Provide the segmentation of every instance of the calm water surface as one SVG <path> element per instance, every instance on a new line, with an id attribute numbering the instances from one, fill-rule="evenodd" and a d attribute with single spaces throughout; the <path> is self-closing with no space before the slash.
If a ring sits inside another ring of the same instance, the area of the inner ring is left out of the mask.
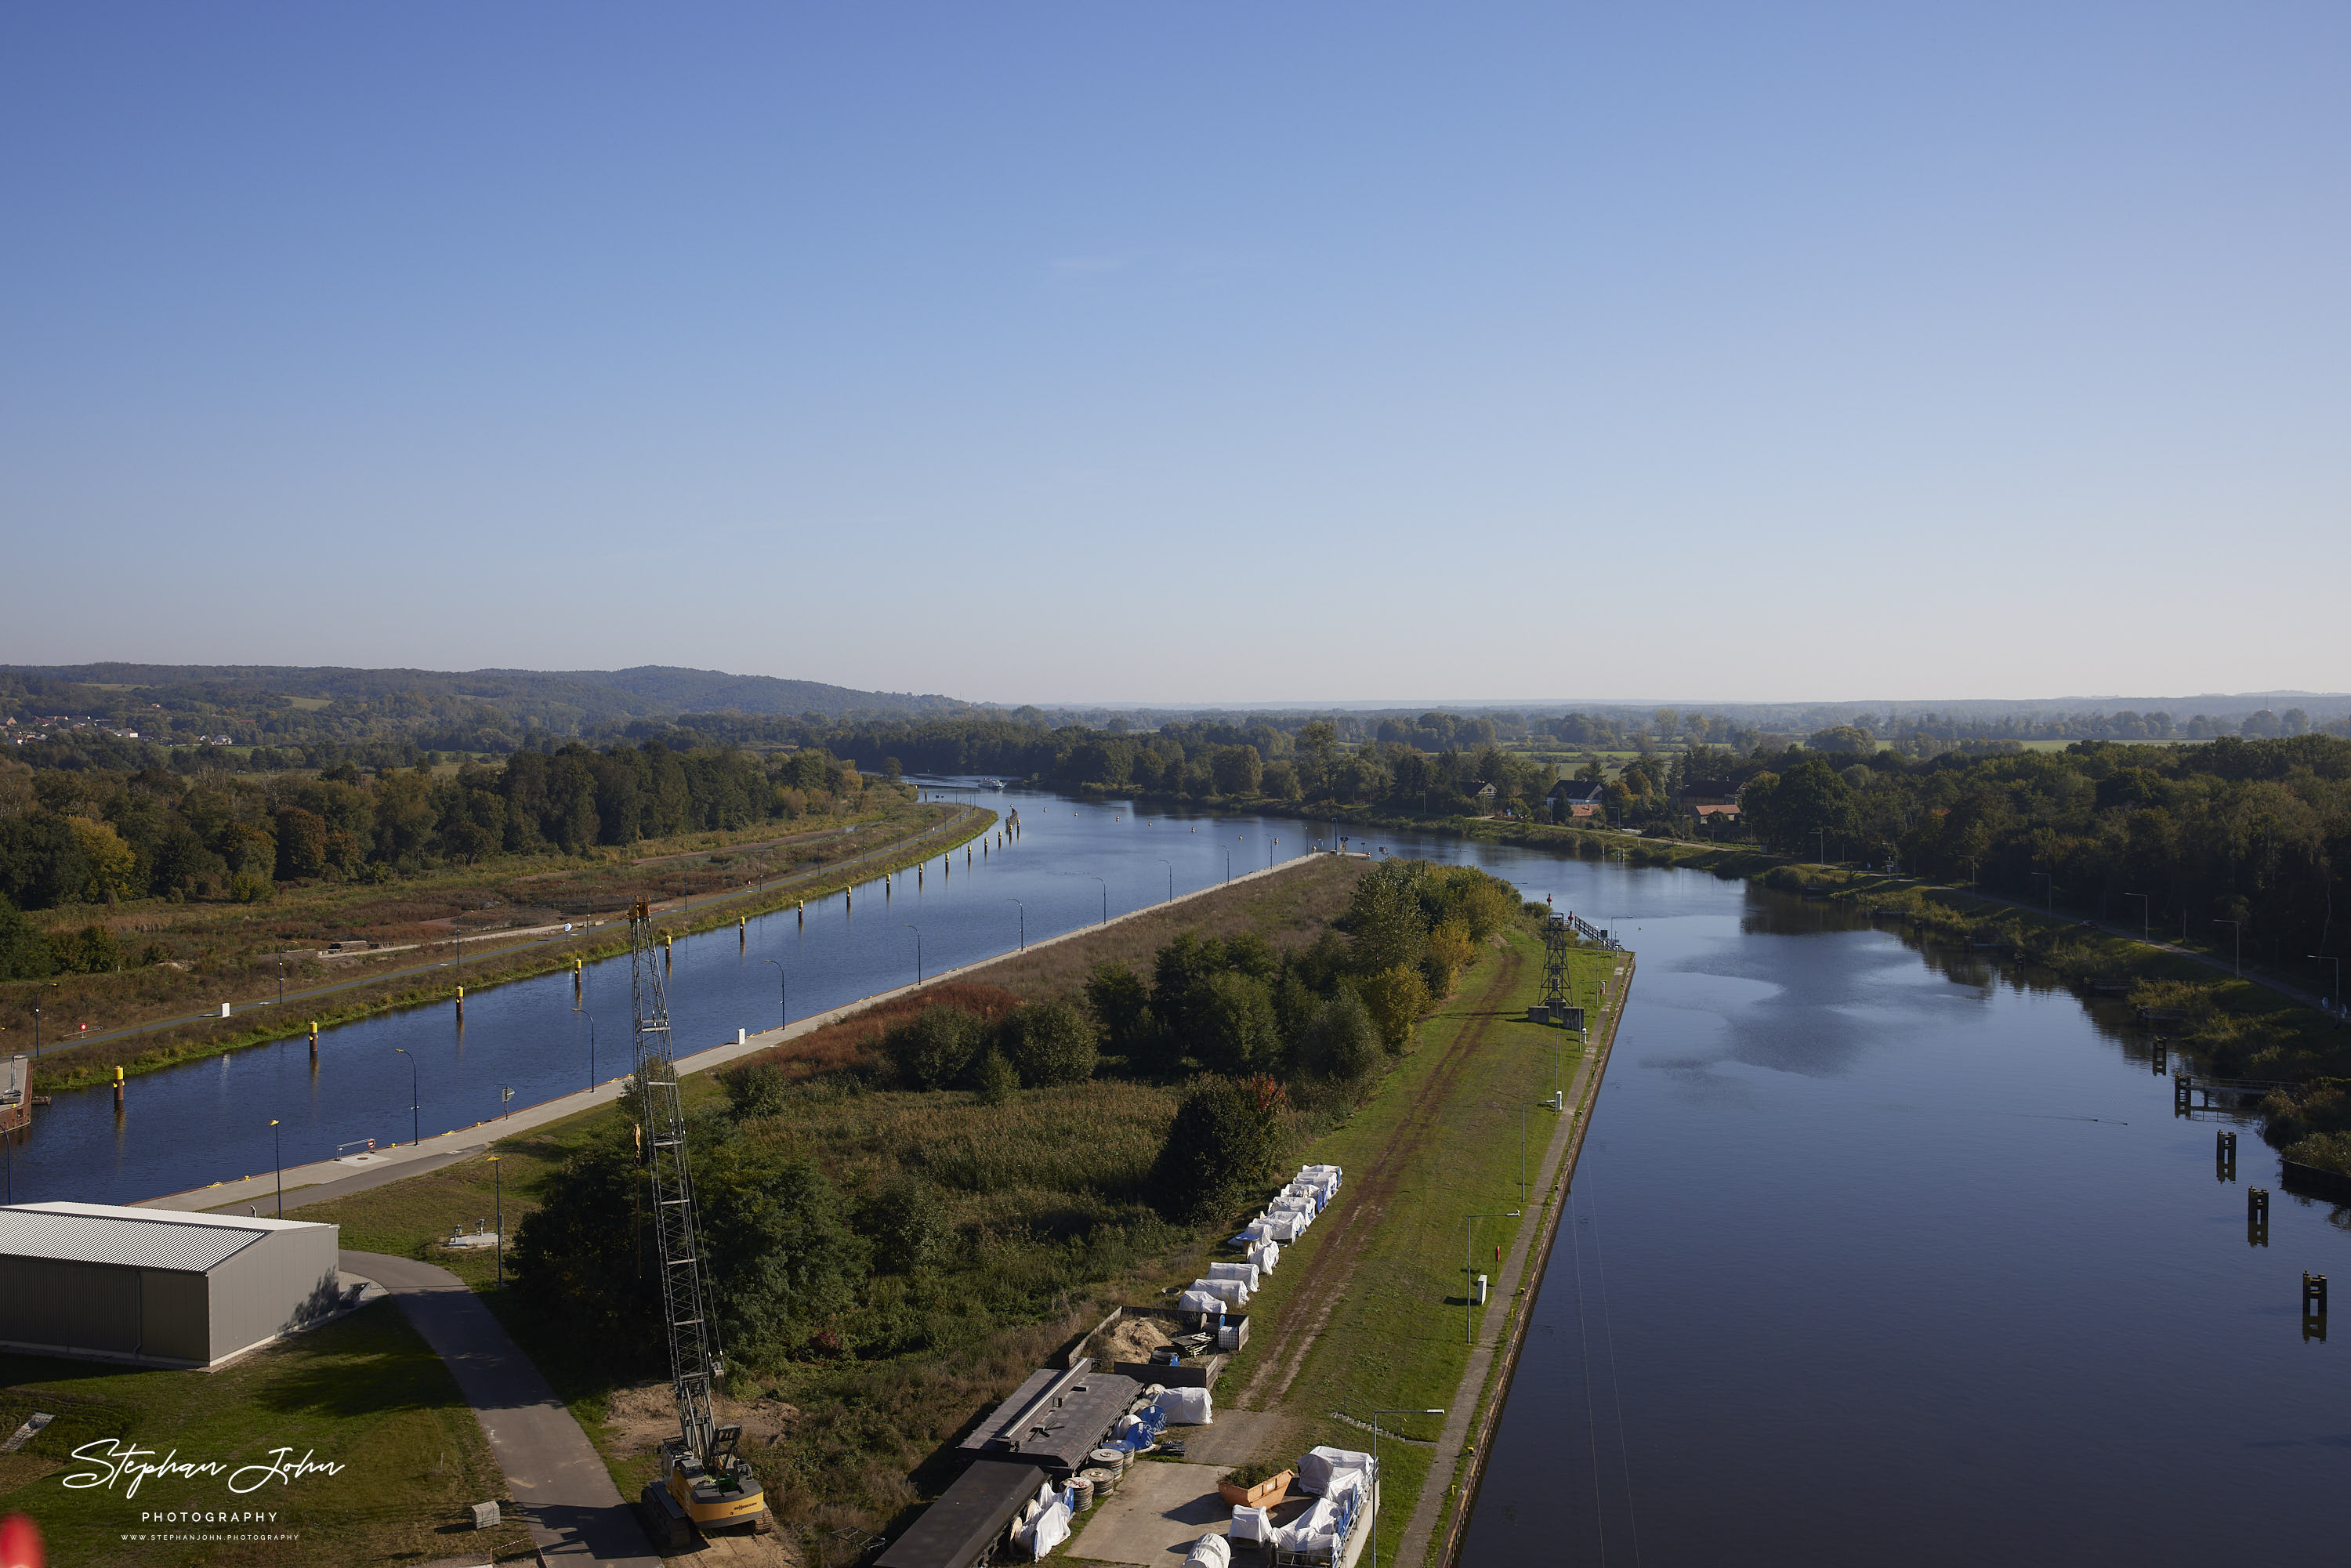
<path id="1" fill-rule="evenodd" d="M 2344 1562 L 2351 1512 L 2350 1318 L 2334 1343 L 2304 1342 L 2298 1300 L 2303 1270 L 2351 1276 L 2351 1247 L 2334 1208 L 2283 1193 L 2274 1155 L 2244 1126 L 2235 1182 L 2216 1180 L 2214 1121 L 2177 1119 L 2146 1043 L 2119 1016 L 1954 953 L 1924 952 L 1811 906 L 1695 873 L 1592 868 L 1583 901 L 1640 954 L 1630 1006 L 1468 1540 L 1469 1563 L 1906 1563 Z M 2246 1186 L 2273 1189 L 2270 1245 L 2247 1245 Z"/>

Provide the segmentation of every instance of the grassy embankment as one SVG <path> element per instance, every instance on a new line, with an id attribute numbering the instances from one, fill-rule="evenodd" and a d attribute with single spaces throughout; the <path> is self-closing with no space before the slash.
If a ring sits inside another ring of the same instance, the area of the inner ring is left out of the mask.
<path id="1" fill-rule="evenodd" d="M 1284 1417 L 1257 1458 L 1288 1462 L 1314 1444 L 1366 1448 L 1369 1410 L 1452 1406 L 1468 1359 L 1464 1320 L 1465 1216 L 1520 1208 L 1520 1104 L 1547 1098 L 1554 1084 L 1553 1044 L 1560 1045 L 1557 1082 L 1571 1080 L 1580 1059 L 1572 1035 L 1525 1021 L 1525 1009 L 1541 995 L 1542 958 L 1540 940 L 1514 929 L 1419 1030 L 1416 1047 L 1353 1118 L 1311 1144 L 1303 1159 L 1342 1166 L 1348 1172 L 1340 1204 L 1301 1239 L 1252 1303 L 1252 1341 L 1224 1375 L 1219 1393 L 1226 1404 L 1280 1410 Z M 1383 1562 L 1391 1562 L 1433 1457 L 1436 1419 L 1386 1416 L 1382 1428 L 1406 1436 L 1384 1438 Z M 1507 1255 L 1520 1226 L 1541 1223 L 1541 1192 L 1520 1219 L 1481 1219 L 1475 1229 L 1478 1267 L 1491 1273 L 1498 1246 Z M 1587 1005 L 1597 996 L 1611 960 L 1603 951 L 1575 949 L 1571 978 Z M 1557 1121 L 1547 1109 L 1526 1113 L 1527 1173 L 1531 1182 Z M 1082 1532 L 1070 1551 L 1084 1558 Z"/>
<path id="2" fill-rule="evenodd" d="M 626 861 L 610 859 L 549 873 L 470 882 L 461 875 L 434 895 L 444 904 L 483 885 L 529 885 L 528 896 L 541 896 L 540 883 L 558 883 L 575 917 L 586 902 L 608 915 L 636 896 L 707 901 L 661 915 L 661 927 L 683 936 L 837 891 L 961 845 L 994 826 L 994 813 L 961 805 L 902 804 L 852 822 L 777 841 L 770 827 L 759 848 L 671 850 Z M 294 996 L 304 985 L 337 984 L 367 969 L 309 958 L 289 967 L 287 1005 L 59 1047 L 54 1044 L 74 1001 L 87 1001 L 102 1019 L 109 1007 L 133 1019 L 185 1008 L 187 983 L 225 984 L 200 971 L 184 974 L 161 967 L 63 981 L 43 1004 L 49 1047 L 37 1071 L 39 1090 L 70 1090 L 108 1080 L 118 1064 L 132 1075 L 304 1033 L 314 1019 L 323 1030 L 381 1012 L 447 1000 L 456 981 L 444 931 L 439 946 L 373 959 L 374 975 L 326 996 Z M 463 984 L 474 991 L 625 952 L 625 929 L 609 921 L 591 929 L 499 949 L 494 936 L 466 936 Z M 30 1040 L 33 983 L 19 983 L 0 1002 L 3 1039 Z M 288 940 L 285 927 L 308 922 L 313 951 L 345 927 L 299 910 L 291 915 L 252 916 L 275 921 L 269 941 Z M 563 913 L 551 905 L 541 911 L 560 922 Z M 248 988 L 259 985 L 251 973 L 239 972 Z M 266 969 L 274 991 L 275 957 Z"/>
<path id="3" fill-rule="evenodd" d="M 37 1409 L 58 1417 L 16 1455 L 0 1455 L 0 1512 L 23 1511 L 41 1526 L 50 1563 L 79 1568 L 99 1564 L 281 1564 L 295 1568 L 411 1564 L 472 1552 L 511 1561 L 532 1556 L 528 1530 L 512 1517 L 491 1532 L 472 1530 L 470 1504 L 509 1500 L 505 1481 L 449 1372 L 387 1300 L 214 1372 L 118 1368 L 80 1362 L 0 1354 L 0 1435 L 11 1433 Z M 269 1462 L 272 1449 L 343 1465 L 341 1472 L 263 1484 L 240 1497 L 219 1477 L 145 1479 L 130 1498 L 126 1487 L 67 1489 L 65 1479 L 87 1469 L 68 1458 L 77 1447 L 111 1437 L 155 1451 L 144 1462 L 222 1460 L 228 1470 Z M 142 1527 L 183 1535 L 288 1532 L 296 1541 L 140 1542 L 141 1513 L 193 1510 L 277 1512 L 277 1524 L 162 1524 Z"/>
<path id="4" fill-rule="evenodd" d="M 928 1276 L 870 1279 L 856 1313 L 928 1347 L 884 1356 L 811 1359 L 776 1368 L 736 1390 L 787 1427 L 787 1443 L 753 1452 L 781 1518 L 816 1531 L 893 1527 L 948 1479 L 939 1451 L 967 1422 L 1113 1304 L 1157 1301 L 1164 1284 L 1194 1277 L 1217 1235 L 1169 1227 L 1143 1203 L 1143 1186 L 1182 1090 L 1105 1076 L 1073 1087 L 1028 1089 L 992 1107 L 967 1092 L 909 1092 L 857 1087 L 826 1072 L 862 1056 L 878 1026 L 848 1019 L 779 1048 L 779 1065 L 813 1073 L 777 1114 L 747 1126 L 744 1135 L 807 1153 L 852 1197 L 900 1171 L 917 1171 L 944 1192 L 953 1254 Z M 342 1199 L 295 1207 L 288 1214 L 342 1225 L 344 1246 L 432 1259 L 482 1290 L 598 1444 L 625 1496 L 652 1473 L 651 1448 L 615 1418 L 613 1396 L 658 1376 L 657 1366 L 591 1363 L 494 1284 L 495 1259 L 439 1248 L 453 1225 L 471 1226 L 494 1213 L 493 1166 L 478 1157 Z M 1066 993 L 1096 960 L 1142 962 L 1178 929 L 1219 936 L 1254 929 L 1279 947 L 1308 943 L 1343 908 L 1364 862 L 1324 858 L 999 962 L 942 988 L 998 986 L 1028 999 Z M 499 1142 L 507 1224 L 511 1230 L 570 1154 L 620 1124 L 620 1112 L 608 1106 Z M 719 1086 L 706 1072 L 684 1081 L 688 1110 L 721 1104 Z"/>

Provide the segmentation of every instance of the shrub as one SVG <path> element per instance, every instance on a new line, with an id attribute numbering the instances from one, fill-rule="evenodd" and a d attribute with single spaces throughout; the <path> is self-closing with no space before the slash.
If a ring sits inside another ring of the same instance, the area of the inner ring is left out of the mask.
<path id="1" fill-rule="evenodd" d="M 1456 915 L 1440 921 L 1428 936 L 1421 966 L 1432 994 L 1440 997 L 1451 994 L 1460 971 L 1473 963 L 1477 952 L 1468 921 Z"/>
<path id="2" fill-rule="evenodd" d="M 1358 983 L 1358 994 L 1378 1028 L 1384 1048 L 1392 1054 L 1403 1054 L 1409 1047 L 1417 1020 L 1429 1009 L 1431 999 L 1426 984 L 1416 967 L 1401 963 L 1389 969 L 1366 977 Z"/>
<path id="3" fill-rule="evenodd" d="M 1228 1214 L 1275 1181 L 1283 1165 L 1285 1096 L 1273 1080 L 1260 1078 L 1245 1081 L 1207 1080 L 1195 1086 L 1181 1103 L 1151 1176 L 1154 1198 L 1162 1212 L 1181 1222 L 1200 1223 Z"/>
<path id="4" fill-rule="evenodd" d="M 1086 1004 L 1099 1029 L 1103 1044 L 1113 1052 L 1123 1056 L 1137 1053 L 1153 1032 L 1154 1023 L 1149 1005 L 1149 991 L 1144 981 L 1124 964 L 1096 964 L 1084 984 Z"/>
<path id="5" fill-rule="evenodd" d="M 1006 1018 L 998 1028 L 999 1045 L 1025 1084 L 1035 1086 L 1081 1082 L 1092 1077 L 1099 1057 L 1092 1020 L 1082 1010 L 1066 1000 L 1056 999 L 1022 1007 Z"/>
<path id="6" fill-rule="evenodd" d="M 717 1075 L 729 1103 L 730 1112 L 738 1121 L 773 1115 L 782 1109 L 788 1082 L 781 1069 L 771 1062 L 753 1061 Z"/>
<path id="7" fill-rule="evenodd" d="M 914 1089 L 944 1089 L 958 1084 L 971 1066 L 982 1042 L 986 1026 L 977 1016 L 956 1008 L 934 1005 L 925 1009 L 913 1019 L 891 1029 L 883 1040 L 883 1049 L 904 1083 Z"/>
<path id="8" fill-rule="evenodd" d="M 2313 1134 L 2290 1145 L 2283 1151 L 2285 1160 L 2351 1176 L 2351 1133 Z"/>
<path id="9" fill-rule="evenodd" d="M 938 1190 L 929 1183 L 911 1174 L 891 1179 L 860 1206 L 857 1227 L 871 1243 L 875 1270 L 886 1274 L 912 1274 L 925 1267 L 945 1249 L 951 1234 Z"/>
<path id="10" fill-rule="evenodd" d="M 1187 1042 L 1194 1055 L 1209 1070 L 1232 1076 L 1277 1068 L 1281 1047 L 1270 992 L 1262 981 L 1238 971 L 1213 976 L 1205 985 L 1192 1039 Z"/>
<path id="11" fill-rule="evenodd" d="M 975 1072 L 976 1087 L 982 1103 L 993 1105 L 1004 1103 L 1020 1088 L 1020 1074 L 1000 1050 L 991 1046 L 979 1060 Z"/>
<path id="12" fill-rule="evenodd" d="M 1353 1084 L 1367 1080 L 1379 1067 L 1384 1043 L 1379 1027 L 1361 1000 L 1352 991 L 1343 991 L 1319 1009 L 1301 1038 L 1299 1054 L 1301 1069 L 1311 1076 L 1331 1082 Z"/>

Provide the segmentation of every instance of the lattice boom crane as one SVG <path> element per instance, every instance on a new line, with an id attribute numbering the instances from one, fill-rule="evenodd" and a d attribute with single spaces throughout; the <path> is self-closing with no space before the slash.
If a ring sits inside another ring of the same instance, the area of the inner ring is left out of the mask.
<path id="1" fill-rule="evenodd" d="M 645 1486 L 640 1504 L 657 1547 L 671 1553 L 687 1547 L 692 1530 L 732 1523 L 768 1524 L 763 1491 L 747 1461 L 737 1453 L 741 1426 L 717 1424 L 712 1400 L 713 1382 L 724 1370 L 709 1319 L 716 1305 L 705 1273 L 685 1128 L 672 1045 L 664 984 L 649 904 L 638 899 L 631 913 L 634 1081 L 638 1092 L 671 1370 L 681 1435 L 662 1444 L 662 1477 Z"/>

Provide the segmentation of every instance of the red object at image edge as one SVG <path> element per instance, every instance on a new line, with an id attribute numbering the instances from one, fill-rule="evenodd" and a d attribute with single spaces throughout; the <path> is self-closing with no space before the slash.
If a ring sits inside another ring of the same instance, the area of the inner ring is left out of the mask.
<path id="1" fill-rule="evenodd" d="M 38 1530 L 31 1520 L 21 1514 L 12 1514 L 0 1519 L 0 1568 L 43 1568 L 44 1557 Z"/>

